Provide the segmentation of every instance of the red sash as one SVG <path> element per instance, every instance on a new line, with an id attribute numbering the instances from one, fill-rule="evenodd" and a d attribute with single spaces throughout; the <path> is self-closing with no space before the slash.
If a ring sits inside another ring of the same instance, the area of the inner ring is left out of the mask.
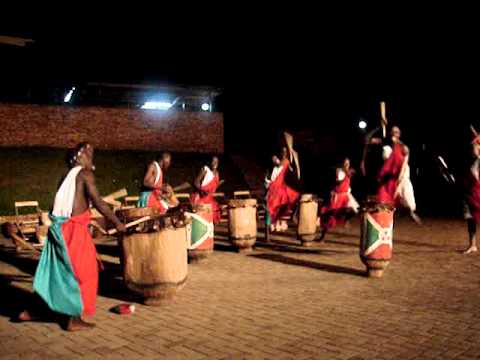
<path id="1" fill-rule="evenodd" d="M 267 204 L 270 216 L 271 222 L 274 223 L 281 217 L 290 215 L 293 210 L 294 209 L 300 195 L 299 193 L 288 186 L 285 181 L 285 177 L 289 167 L 289 160 L 282 160 L 282 169 L 276 178 L 269 185 L 267 196 Z"/>
<path id="2" fill-rule="evenodd" d="M 198 204 L 210 204 L 212 208 L 213 216 L 213 220 L 214 224 L 220 223 L 221 213 L 219 205 L 215 199 L 214 194 L 218 187 L 219 181 L 219 176 L 215 175 L 213 179 L 208 183 L 201 186 L 201 190 L 205 191 L 208 194 L 202 197 L 198 192 L 193 192 L 190 199 L 193 205 Z"/>
<path id="3" fill-rule="evenodd" d="M 385 160 L 381 170 L 380 171 L 378 178 L 380 184 L 377 195 L 378 200 L 382 202 L 394 204 L 395 202 L 395 194 L 402 166 L 405 159 L 405 155 L 403 153 L 403 145 L 396 143 L 393 145 L 392 152 L 389 158 Z"/>
<path id="4" fill-rule="evenodd" d="M 83 213 L 72 217 L 62 225 L 62 232 L 75 276 L 79 284 L 83 306 L 83 315 L 92 316 L 95 312 L 97 291 L 98 287 L 98 266 L 96 258 L 96 250 L 88 228 L 90 221 L 90 209 Z"/>

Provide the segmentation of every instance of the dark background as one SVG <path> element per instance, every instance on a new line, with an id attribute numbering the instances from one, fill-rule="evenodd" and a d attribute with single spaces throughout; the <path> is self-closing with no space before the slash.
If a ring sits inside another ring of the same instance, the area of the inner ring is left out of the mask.
<path id="1" fill-rule="evenodd" d="M 300 152 L 304 174 L 304 186 L 307 191 L 327 192 L 334 166 L 345 156 L 350 156 L 356 168 L 362 154 L 364 133 L 356 127 L 360 118 L 366 119 L 370 129 L 379 123 L 379 101 L 386 101 L 389 122 L 401 126 L 404 141 L 411 147 L 412 176 L 420 208 L 425 212 L 455 214 L 459 211 L 459 191 L 443 180 L 438 171 L 436 156 L 442 155 L 459 181 L 469 161 L 470 123 L 480 129 L 477 56 L 472 38 L 476 29 L 469 29 L 467 20 L 459 27 L 441 20 L 435 26 L 419 31 L 405 18 L 399 23 L 389 23 L 389 18 L 366 32 L 361 21 L 343 33 L 341 24 L 318 25 L 322 17 L 305 20 L 308 25 L 299 27 L 288 20 L 275 26 L 251 27 L 247 17 L 233 33 L 224 24 L 229 21 L 198 21 L 192 24 L 186 20 L 169 25 L 155 23 L 146 30 L 133 22 L 126 25 L 91 25 L 87 19 L 62 26 L 44 27 L 10 27 L 0 31 L 4 35 L 31 37 L 36 41 L 25 49 L 1 45 L 0 101 L 56 103 L 70 87 L 94 81 L 140 84 L 176 84 L 217 86 L 223 89 L 223 94 L 216 99 L 216 109 L 225 113 L 225 152 L 252 156 L 263 166 L 267 166 L 271 154 L 278 149 L 283 129 L 298 133 L 296 148 Z M 359 176 L 355 185 L 361 194 L 365 186 Z"/>

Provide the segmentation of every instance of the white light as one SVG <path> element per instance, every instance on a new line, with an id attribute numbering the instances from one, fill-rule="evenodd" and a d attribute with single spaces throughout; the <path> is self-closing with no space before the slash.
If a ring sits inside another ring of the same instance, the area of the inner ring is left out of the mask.
<path id="1" fill-rule="evenodd" d="M 201 109 L 204 111 L 208 111 L 210 109 L 210 105 L 208 103 L 204 103 L 201 105 Z"/>
<path id="2" fill-rule="evenodd" d="M 75 89 L 75 87 L 71 87 L 73 88 L 65 95 L 64 100 L 65 103 L 70 102 L 72 96 Z"/>
<path id="3" fill-rule="evenodd" d="M 147 101 L 140 107 L 143 109 L 163 110 L 168 110 L 172 105 L 172 103 L 168 102 L 163 102 Z"/>
<path id="4" fill-rule="evenodd" d="M 360 122 L 359 120 L 358 127 L 361 129 L 365 129 L 367 127 L 367 123 L 365 121 L 361 120 Z"/>

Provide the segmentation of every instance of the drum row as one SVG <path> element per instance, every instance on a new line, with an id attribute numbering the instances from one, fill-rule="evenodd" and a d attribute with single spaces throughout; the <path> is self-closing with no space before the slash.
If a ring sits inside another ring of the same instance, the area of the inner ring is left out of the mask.
<path id="1" fill-rule="evenodd" d="M 187 280 L 188 268 L 188 258 L 195 260 L 204 259 L 213 252 L 214 242 L 214 231 L 211 205 L 203 204 L 196 206 L 192 212 L 181 212 L 165 215 L 157 214 L 155 209 L 143 208 L 120 210 L 117 213 L 120 219 L 127 223 L 149 215 L 149 220 L 118 238 L 119 244 L 122 251 L 121 262 L 125 284 L 132 291 L 142 297 L 146 305 L 158 305 L 173 298 L 184 286 Z M 374 206 L 366 210 L 363 217 L 360 250 L 360 257 L 367 267 L 369 276 L 380 277 L 391 258 L 391 233 L 393 226 L 393 209 Z M 257 236 L 257 201 L 253 199 L 236 199 L 228 201 L 228 225 L 230 242 L 241 252 L 251 252 Z M 303 245 L 308 246 L 314 241 L 317 234 L 317 224 L 318 202 L 313 195 L 303 195 L 300 202 L 297 234 Z"/>

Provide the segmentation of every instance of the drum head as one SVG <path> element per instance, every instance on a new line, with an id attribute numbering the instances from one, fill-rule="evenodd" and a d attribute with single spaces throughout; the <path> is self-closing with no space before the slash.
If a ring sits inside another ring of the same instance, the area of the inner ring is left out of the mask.
<path id="1" fill-rule="evenodd" d="M 232 208 L 241 207 L 255 207 L 257 204 L 257 200 L 255 199 L 232 199 L 228 201 L 228 207 Z"/>
<path id="2" fill-rule="evenodd" d="M 138 219 L 142 217 L 147 216 L 155 217 L 160 215 L 160 213 L 158 209 L 154 208 L 132 208 L 128 209 L 120 209 L 115 212 L 115 213 L 119 218 L 121 221 L 125 222 L 129 222 Z"/>

